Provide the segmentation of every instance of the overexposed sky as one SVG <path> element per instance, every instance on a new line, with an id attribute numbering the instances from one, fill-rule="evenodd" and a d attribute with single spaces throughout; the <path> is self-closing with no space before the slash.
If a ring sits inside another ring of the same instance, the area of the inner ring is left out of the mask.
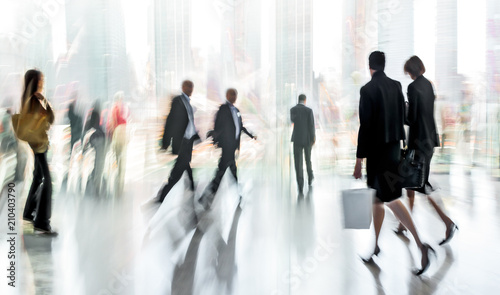
<path id="1" fill-rule="evenodd" d="M 421 0 L 417 1 L 414 1 L 414 54 L 420 57 L 426 68 L 425 76 L 429 79 L 433 81 L 435 80 L 435 57 L 436 35 L 435 31 L 436 21 L 436 0 Z"/>
<path id="2" fill-rule="evenodd" d="M 329 67 L 340 69 L 342 68 L 342 20 L 343 8 L 342 1 L 336 0 L 317 0 L 313 2 L 313 69 L 317 72 Z"/>
<path id="3" fill-rule="evenodd" d="M 458 72 L 471 76 L 485 71 L 485 60 L 486 16 L 485 12 L 486 6 L 485 0 L 458 0 Z M 342 63 L 342 1 L 334 0 L 314 0 L 313 5 L 313 68 L 316 72 L 325 70 L 329 68 L 341 69 Z M 211 51 L 220 52 L 221 40 L 222 14 L 227 10 L 233 9 L 231 0 L 192 0 L 192 37 L 191 41 L 192 47 L 201 49 L 200 54 L 205 56 Z M 427 68 L 426 76 L 435 80 L 435 48 L 436 36 L 435 32 L 436 0 L 419 0 L 414 2 L 414 17 L 415 54 L 421 57 Z M 127 51 L 138 68 L 146 62 L 150 46 L 147 39 L 148 23 L 148 7 L 152 1 L 123 0 L 127 46 Z M 275 16 L 263 14 L 264 18 L 263 23 L 274 24 L 273 20 Z M 263 37 L 269 38 L 269 28 L 263 26 Z M 263 40 L 262 45 L 272 45 L 267 40 Z"/>
<path id="4" fill-rule="evenodd" d="M 485 66 L 486 60 L 485 56 L 486 44 L 486 0 L 458 0 L 458 72 L 472 78 L 480 74 L 485 72 Z"/>

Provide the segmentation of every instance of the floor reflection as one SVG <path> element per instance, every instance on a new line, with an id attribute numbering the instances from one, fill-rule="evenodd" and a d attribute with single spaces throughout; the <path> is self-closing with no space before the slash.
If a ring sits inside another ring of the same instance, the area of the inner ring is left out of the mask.
<path id="1" fill-rule="evenodd" d="M 257 294 L 379 294 L 492 294 L 498 287 L 499 236 L 495 234 L 500 227 L 499 182 L 488 180 L 482 170 L 474 170 L 468 175 L 460 174 L 460 168 L 449 175 L 434 175 L 441 187 L 439 194 L 444 207 L 461 228 L 450 244 L 443 247 L 436 245 L 444 236 L 444 226 L 424 197 L 416 197 L 413 217 L 423 241 L 429 242 L 438 253 L 424 277 L 415 277 L 411 272 L 420 263 L 420 254 L 411 236 L 403 237 L 393 234 L 398 221 L 388 212 L 381 233 L 381 252 L 372 264 L 364 264 L 359 258 L 372 244 L 373 230 L 346 230 L 342 228 L 340 191 L 348 179 L 341 176 L 318 172 L 315 184 L 302 195 L 279 196 L 270 172 L 255 170 L 251 174 L 243 169 L 239 185 L 226 176 L 209 211 L 205 211 L 196 201 L 205 185 L 213 175 L 212 170 L 197 170 L 198 188 L 195 192 L 187 190 L 185 181 L 179 182 L 164 203 L 149 214 L 142 212 L 139 205 L 155 194 L 164 177 L 164 170 L 127 187 L 122 198 L 105 198 L 60 194 L 54 198 L 53 225 L 60 234 L 56 239 L 34 234 L 30 224 L 23 223 L 23 242 L 19 294 L 152 294 L 252 295 Z M 5 218 L 5 202 L 0 198 L 1 211 L 0 218 Z"/>
<path id="2" fill-rule="evenodd" d="M 26 260 L 26 265 L 31 268 L 31 272 L 33 275 L 33 284 L 35 287 L 36 294 L 54 294 L 53 286 L 54 272 L 54 267 L 53 258 L 51 254 L 53 241 L 52 237 L 45 236 L 40 234 L 29 233 L 25 233 L 23 238 L 24 242 L 24 250 L 26 254 L 25 258 Z"/>

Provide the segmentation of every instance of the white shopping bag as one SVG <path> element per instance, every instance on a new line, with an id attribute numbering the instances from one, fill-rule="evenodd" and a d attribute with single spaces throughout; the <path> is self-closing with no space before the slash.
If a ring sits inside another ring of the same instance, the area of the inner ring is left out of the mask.
<path id="1" fill-rule="evenodd" d="M 344 217 L 344 228 L 349 229 L 368 229 L 370 228 L 372 213 L 372 206 L 373 198 L 375 195 L 375 190 L 367 188 L 361 189 L 351 189 L 342 191 L 342 198 Z"/>

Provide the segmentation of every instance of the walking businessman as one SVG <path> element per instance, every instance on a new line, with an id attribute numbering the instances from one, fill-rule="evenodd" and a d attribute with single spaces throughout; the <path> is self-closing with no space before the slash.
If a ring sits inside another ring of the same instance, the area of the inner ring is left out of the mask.
<path id="1" fill-rule="evenodd" d="M 291 120 L 294 125 L 291 141 L 293 142 L 294 158 L 297 183 L 299 193 L 303 193 L 304 180 L 303 171 L 303 154 L 305 159 L 308 177 L 308 183 L 311 187 L 314 178 L 311 161 L 311 149 L 315 142 L 315 128 L 313 110 L 306 106 L 306 95 L 300 94 L 298 100 L 298 104 L 291 109 L 290 112 Z"/>

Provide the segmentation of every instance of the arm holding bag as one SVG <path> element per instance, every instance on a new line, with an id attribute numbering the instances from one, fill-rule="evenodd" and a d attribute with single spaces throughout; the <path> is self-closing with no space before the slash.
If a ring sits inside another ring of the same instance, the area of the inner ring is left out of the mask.
<path id="1" fill-rule="evenodd" d="M 12 122 L 14 131 L 18 139 L 28 142 L 35 152 L 36 153 L 41 153 L 46 151 L 49 143 L 47 132 L 50 126 L 49 117 L 50 114 L 46 114 L 43 112 L 28 112 L 28 108 L 27 104 L 31 101 L 31 97 L 22 108 L 20 114 L 16 114 L 12 116 Z"/>

